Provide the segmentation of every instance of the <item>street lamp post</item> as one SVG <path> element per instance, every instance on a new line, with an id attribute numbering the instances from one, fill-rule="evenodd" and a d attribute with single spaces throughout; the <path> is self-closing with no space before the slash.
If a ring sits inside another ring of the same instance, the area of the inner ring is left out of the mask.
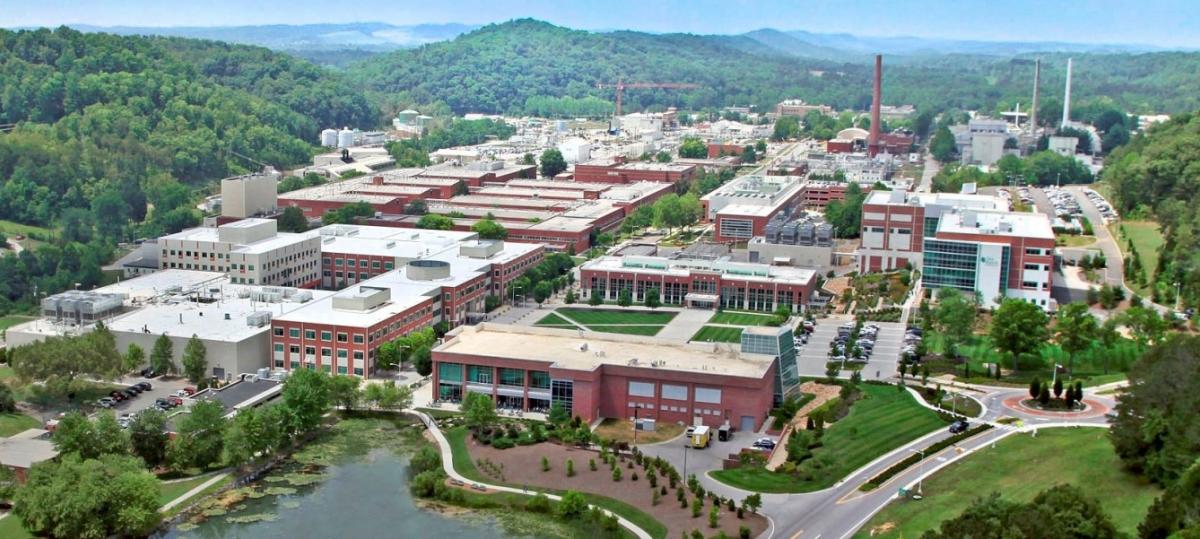
<path id="1" fill-rule="evenodd" d="M 686 485 L 687 477 L 687 461 L 688 449 L 690 449 L 690 438 L 688 443 L 682 448 L 684 449 L 683 454 L 684 458 L 683 463 L 683 480 Z"/>
<path id="2" fill-rule="evenodd" d="M 920 462 L 917 493 L 918 497 L 923 496 L 923 473 L 925 458 L 925 449 L 909 449 L 909 451 L 919 453 L 920 457 Z"/>

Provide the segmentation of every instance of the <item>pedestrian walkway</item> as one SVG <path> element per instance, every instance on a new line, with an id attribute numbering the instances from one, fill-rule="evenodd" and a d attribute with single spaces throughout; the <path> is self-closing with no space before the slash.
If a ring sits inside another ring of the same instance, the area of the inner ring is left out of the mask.
<path id="1" fill-rule="evenodd" d="M 703 309 L 683 309 L 658 333 L 657 337 L 684 341 L 688 340 L 697 333 L 714 314 L 714 311 Z"/>
<path id="2" fill-rule="evenodd" d="M 213 477 L 165 504 L 159 510 L 159 512 L 166 512 L 179 505 L 189 500 L 201 492 L 225 478 L 230 473 L 226 472 L 215 474 Z"/>

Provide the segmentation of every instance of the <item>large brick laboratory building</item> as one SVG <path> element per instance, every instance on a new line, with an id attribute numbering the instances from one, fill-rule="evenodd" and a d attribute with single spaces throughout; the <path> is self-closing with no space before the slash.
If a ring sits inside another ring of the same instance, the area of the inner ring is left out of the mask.
<path id="1" fill-rule="evenodd" d="M 643 418 L 716 427 L 726 424 L 743 431 L 757 431 L 780 396 L 796 386 L 791 330 L 784 328 L 754 328 L 746 330 L 740 350 L 736 345 L 688 344 L 648 337 L 483 323 L 453 330 L 442 344 L 433 350 L 433 397 L 449 401 L 460 401 L 469 391 L 494 397 L 499 407 L 524 410 L 547 410 L 555 402 L 588 422 L 601 418 Z"/>
<path id="2" fill-rule="evenodd" d="M 927 288 L 948 287 L 979 294 L 985 307 L 995 306 L 997 298 L 1014 297 L 1027 300 L 1047 310 L 1053 310 L 1055 305 L 1050 296 L 1054 266 L 1055 239 L 1048 217 L 1040 213 L 1012 212 L 1004 200 L 993 196 L 938 193 L 909 193 L 902 191 L 871 192 L 863 206 L 861 244 L 856 253 L 860 272 L 893 270 L 910 264 L 922 270 L 922 283 Z"/>

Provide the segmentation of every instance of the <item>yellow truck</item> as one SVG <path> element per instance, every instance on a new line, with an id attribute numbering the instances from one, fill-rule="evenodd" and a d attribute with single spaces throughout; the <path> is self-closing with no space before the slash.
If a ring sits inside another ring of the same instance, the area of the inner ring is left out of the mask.
<path id="1" fill-rule="evenodd" d="M 709 427 L 705 426 L 696 426 L 692 431 L 690 443 L 695 448 L 707 448 L 711 440 L 711 431 Z"/>

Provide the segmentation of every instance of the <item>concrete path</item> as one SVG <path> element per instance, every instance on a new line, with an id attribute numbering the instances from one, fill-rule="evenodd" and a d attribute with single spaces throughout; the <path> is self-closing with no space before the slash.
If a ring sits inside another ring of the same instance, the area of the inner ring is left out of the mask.
<path id="1" fill-rule="evenodd" d="M 215 484 L 230 474 L 227 472 L 221 472 L 173 500 L 160 507 L 159 512 L 166 512 L 179 505 L 186 502 L 198 494 L 205 489 Z"/>
<path id="2" fill-rule="evenodd" d="M 714 316 L 714 311 L 703 309 L 683 309 L 658 333 L 657 337 L 677 340 L 686 341 L 696 334 L 705 323 Z"/>
<path id="3" fill-rule="evenodd" d="M 445 472 L 450 477 L 468 484 L 476 484 L 484 486 L 489 490 L 515 493 L 519 494 L 530 495 L 531 491 L 509 487 L 488 484 L 470 480 L 458 473 L 453 467 L 453 455 L 448 441 L 430 416 L 420 411 L 412 411 L 426 426 L 434 437 L 438 444 Z M 652 535 L 621 516 L 600 507 L 604 513 L 615 517 L 621 525 L 632 532 L 640 539 L 652 539 Z M 555 494 L 543 493 L 549 499 L 558 501 L 562 498 Z"/>

